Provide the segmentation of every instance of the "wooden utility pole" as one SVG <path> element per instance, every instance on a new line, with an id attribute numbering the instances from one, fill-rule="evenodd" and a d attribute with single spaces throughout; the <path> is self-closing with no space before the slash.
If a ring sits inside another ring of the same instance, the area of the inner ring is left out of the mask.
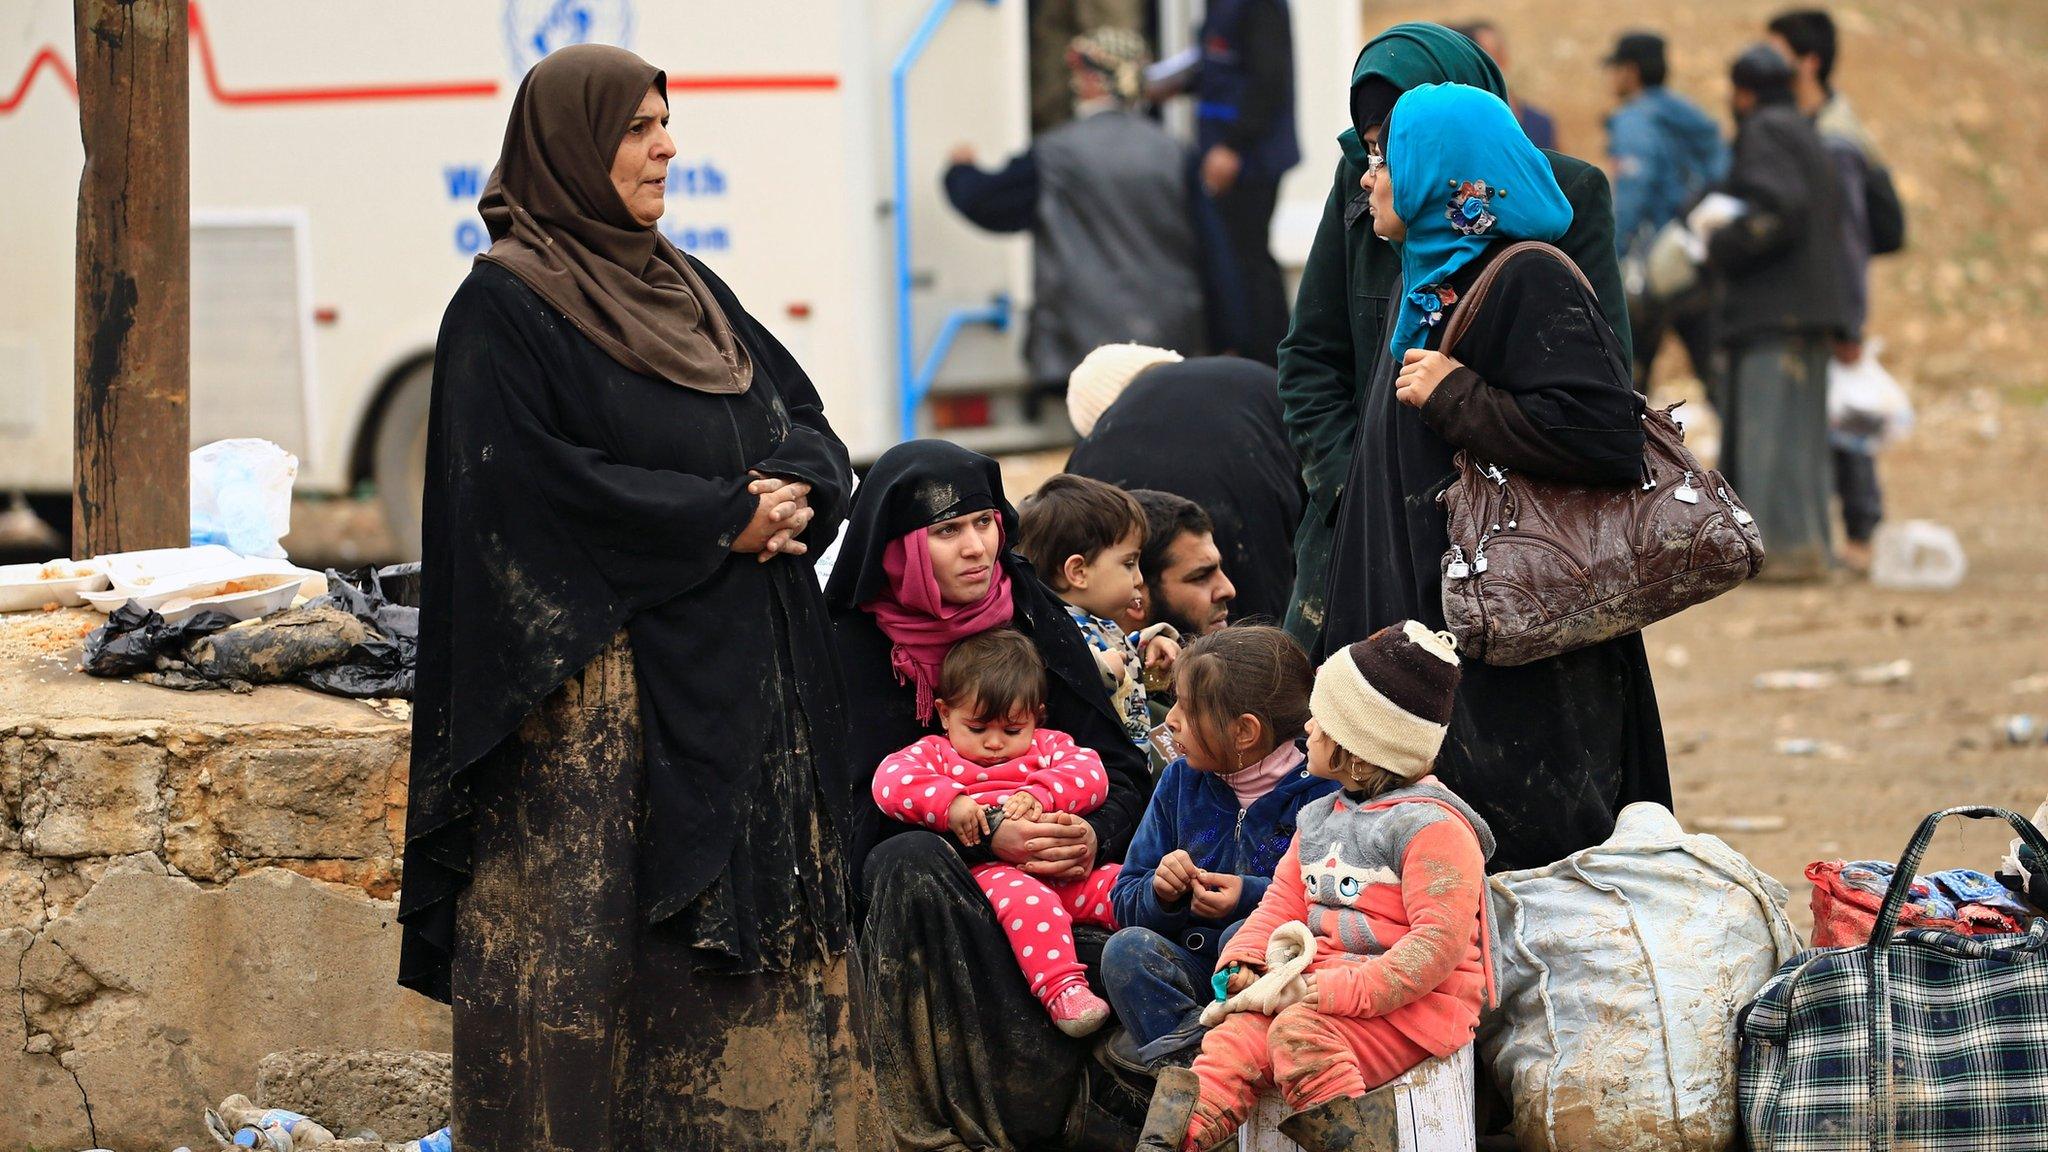
<path id="1" fill-rule="evenodd" d="M 74 557 L 189 543 L 189 209 L 187 0 L 74 0 L 77 78 L 84 165 L 80 183 L 75 274 Z"/>

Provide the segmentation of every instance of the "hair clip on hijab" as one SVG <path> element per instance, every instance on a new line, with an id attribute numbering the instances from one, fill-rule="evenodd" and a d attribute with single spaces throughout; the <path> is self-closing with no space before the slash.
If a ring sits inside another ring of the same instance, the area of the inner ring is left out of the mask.
<path id="1" fill-rule="evenodd" d="M 1455 190 L 1446 211 L 1446 217 L 1456 231 L 1467 236 L 1476 236 L 1487 233 L 1498 220 L 1490 210 L 1491 198 L 1496 195 L 1505 198 L 1506 190 L 1490 189 L 1484 181 L 1449 181 Z"/>
<path id="2" fill-rule="evenodd" d="M 1457 301 L 1459 295 L 1449 284 L 1425 286 L 1409 294 L 1407 299 L 1421 312 L 1423 324 L 1433 327 L 1442 321 L 1445 310 Z"/>

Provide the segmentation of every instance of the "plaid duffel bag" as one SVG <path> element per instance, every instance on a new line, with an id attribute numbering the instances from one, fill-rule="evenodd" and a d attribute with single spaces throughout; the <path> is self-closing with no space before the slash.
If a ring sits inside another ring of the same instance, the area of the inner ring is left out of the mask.
<path id="1" fill-rule="evenodd" d="M 1740 1014 L 1738 1096 L 1744 1132 L 1752 1152 L 2007 1152 L 2048 1149 L 2048 921 L 2034 919 L 2027 933 L 1973 938 L 1926 928 L 1895 934 L 1900 910 L 1936 826 L 1946 816 L 2006 819 L 2025 841 L 2048 852 L 2048 841 L 2024 817 L 1993 807 L 1957 807 L 1930 815 L 1920 825 L 1900 862 L 1867 945 L 1804 952 L 1787 963 Z"/>

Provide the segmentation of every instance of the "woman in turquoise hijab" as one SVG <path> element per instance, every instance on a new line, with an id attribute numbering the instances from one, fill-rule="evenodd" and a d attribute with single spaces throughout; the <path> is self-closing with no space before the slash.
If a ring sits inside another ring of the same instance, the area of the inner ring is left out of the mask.
<path id="1" fill-rule="evenodd" d="M 1422 344 L 1453 302 L 1442 295 L 1451 277 L 1499 239 L 1556 242 L 1569 227 L 1573 214 L 1545 157 L 1529 141 L 1505 101 L 1483 90 L 1458 84 L 1426 84 L 1401 96 L 1387 125 L 1386 156 L 1380 182 L 1390 187 L 1391 219 L 1374 205 L 1375 233 L 1398 244 L 1404 291 L 1391 332 L 1389 350 L 1397 362 Z"/>
<path id="2" fill-rule="evenodd" d="M 1429 83 L 1457 83 L 1483 89 L 1505 99 L 1509 92 L 1498 68 L 1470 38 L 1439 24 L 1412 22 L 1390 26 L 1366 44 L 1354 64 L 1344 145 L 1312 249 L 1304 266 L 1290 334 L 1281 349 L 1279 385 L 1288 434 L 1301 461 L 1310 503 L 1296 536 L 1297 579 L 1286 628 L 1312 653 L 1334 647 L 1321 645 L 1325 593 L 1339 498 L 1346 486 L 1359 438 L 1364 394 L 1394 318 L 1393 291 L 1400 272 L 1398 251 L 1373 234 L 1361 185 L 1368 141 L 1378 142 L 1385 117 L 1403 93 Z M 1628 327 L 1620 275 L 1615 258 L 1612 206 L 1607 179 L 1597 166 L 1559 153 L 1542 152 L 1573 211 L 1570 227 L 1555 243 L 1573 257 L 1594 284 L 1605 317 L 1628 348 Z M 1322 113 L 1341 123 L 1346 112 L 1331 106 Z"/>
<path id="3" fill-rule="evenodd" d="M 1589 484 L 1627 484 L 1638 479 L 1643 451 L 1642 398 L 1634 391 L 1626 353 L 1596 298 L 1556 254 L 1530 250 L 1508 259 L 1455 350 L 1440 350 L 1444 327 L 1488 265 L 1518 239 L 1555 243 L 1572 229 L 1574 212 L 1545 153 L 1533 148 L 1498 95 L 1462 84 L 1425 84 L 1400 95 L 1384 125 L 1385 152 L 1372 146 L 1361 185 L 1371 231 L 1397 255 L 1401 274 L 1360 407 L 1357 447 L 1337 515 L 1324 631 L 1331 650 L 1408 617 L 1442 628 L 1442 556 L 1450 545 L 1437 495 L 1455 475 L 1453 456 L 1458 449 L 1532 475 Z M 1668 773 L 1653 686 L 1640 638 L 1632 636 L 1512 669 L 1468 662 L 1437 772 L 1489 822 L 1500 843 L 1489 867 L 1515 869 L 1543 865 L 1607 838 L 1619 808 L 1638 799 L 1670 804 Z"/>

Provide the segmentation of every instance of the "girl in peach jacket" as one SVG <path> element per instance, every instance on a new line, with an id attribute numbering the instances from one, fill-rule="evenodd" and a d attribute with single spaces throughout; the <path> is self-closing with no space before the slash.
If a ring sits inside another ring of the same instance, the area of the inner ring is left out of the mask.
<path id="1" fill-rule="evenodd" d="M 1260 1086 L 1275 1083 L 1293 1111 L 1281 1130 L 1309 1152 L 1335 1152 L 1394 1125 L 1392 1099 L 1370 1093 L 1428 1059 L 1453 1054 L 1471 1042 L 1481 1010 L 1494 996 L 1483 870 L 1494 843 L 1483 820 L 1429 773 L 1445 733 L 1459 676 L 1453 639 L 1410 620 L 1337 652 L 1317 673 L 1309 726 L 1309 772 L 1339 781 L 1343 788 L 1302 808 L 1296 836 L 1265 897 L 1218 961 L 1232 995 L 1249 987 L 1266 966 L 1268 941 L 1283 923 L 1305 923 L 1316 946 L 1303 981 L 1265 1011 L 1236 1011 L 1208 1034 L 1192 1069 L 1162 1072 L 1140 1150 L 1202 1152 L 1225 1145 L 1249 1115 Z"/>

